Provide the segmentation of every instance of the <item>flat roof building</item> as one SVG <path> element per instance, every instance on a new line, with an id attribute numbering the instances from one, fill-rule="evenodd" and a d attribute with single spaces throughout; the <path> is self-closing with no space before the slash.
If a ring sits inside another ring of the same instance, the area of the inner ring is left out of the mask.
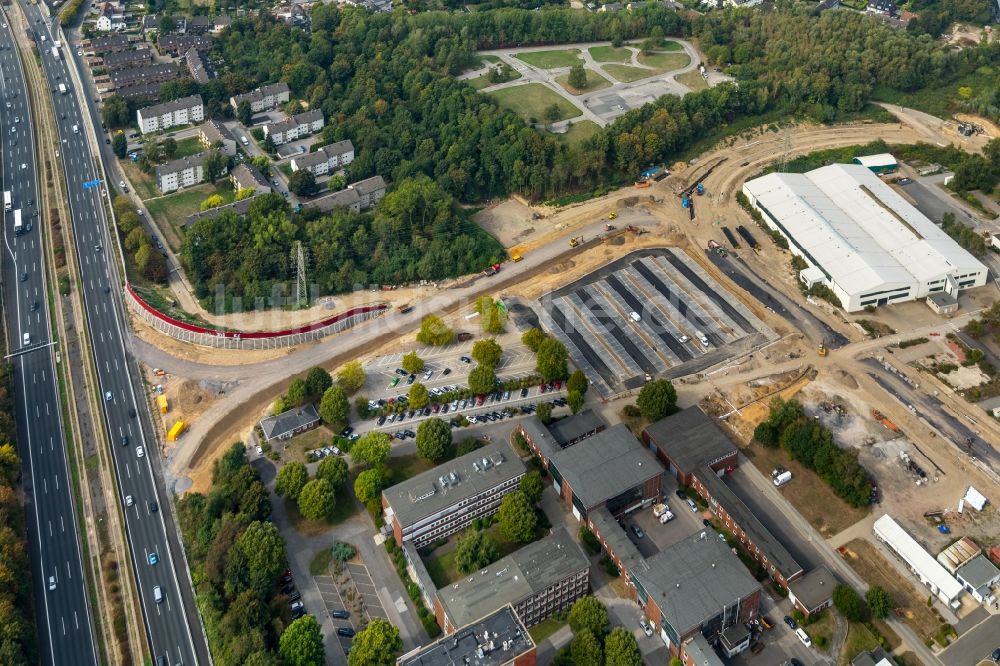
<path id="1" fill-rule="evenodd" d="M 846 311 L 854 312 L 867 307 L 915 300 L 941 293 L 957 296 L 960 290 L 984 285 L 987 277 L 986 267 L 901 196 L 878 178 L 868 167 L 858 164 L 833 164 L 803 174 L 773 173 L 745 182 L 742 192 L 761 214 L 765 223 L 788 240 L 791 250 L 806 262 L 807 268 L 799 274 L 808 288 L 821 283 L 832 290 Z"/>
<path id="2" fill-rule="evenodd" d="M 454 459 L 384 490 L 382 500 L 386 524 L 391 526 L 397 545 L 410 540 L 417 548 L 449 535 L 469 525 L 476 518 L 495 513 L 505 495 L 517 489 L 527 470 L 523 462 L 502 445 L 493 444 Z"/>
<path id="3" fill-rule="evenodd" d="M 721 428 L 697 406 L 693 406 L 646 426 L 641 437 L 646 444 L 655 446 L 657 458 L 666 465 L 671 474 L 683 485 L 691 485 L 695 470 L 707 464 L 715 472 L 734 468 L 737 464 L 737 448 Z"/>
<path id="4" fill-rule="evenodd" d="M 926 587 L 944 603 L 954 608 L 958 607 L 961 603 L 959 598 L 963 590 L 963 586 L 889 515 L 885 514 L 874 522 L 873 529 L 875 536 L 900 558 Z"/>
<path id="5" fill-rule="evenodd" d="M 710 531 L 701 531 L 682 540 L 645 560 L 645 565 L 636 567 L 628 575 L 634 584 L 638 601 L 668 647 L 676 652 L 684 642 L 700 633 L 711 642 L 727 628 L 753 620 L 759 613 L 761 588 L 726 543 L 720 540 Z"/>
<path id="6" fill-rule="evenodd" d="M 506 606 L 486 616 L 462 627 L 451 634 L 442 637 L 428 645 L 417 648 L 397 659 L 397 666 L 535 666 L 535 645 L 525 627 L 510 606 Z"/>
<path id="7" fill-rule="evenodd" d="M 556 528 L 551 534 L 521 548 L 482 569 L 438 590 L 434 611 L 446 634 L 502 606 L 511 604 L 526 627 L 531 627 L 557 613 L 568 610 L 572 603 L 589 592 L 590 572 L 590 561 L 580 546 L 564 528 Z"/>
<path id="8" fill-rule="evenodd" d="M 869 156 L 862 156 L 854 158 L 853 163 L 861 165 L 869 169 L 875 174 L 890 173 L 895 171 L 899 168 L 897 161 L 893 155 L 889 153 L 883 153 Z"/>
<path id="9" fill-rule="evenodd" d="M 962 565 L 955 573 L 955 577 L 962 585 L 979 603 L 990 604 L 995 603 L 995 597 L 993 593 L 993 587 L 1000 583 L 1000 571 L 984 554 L 979 554 Z"/>
<path id="10" fill-rule="evenodd" d="M 788 585 L 789 598 L 795 606 L 804 613 L 807 617 L 832 605 L 832 593 L 838 582 L 834 577 L 831 571 L 825 565 L 821 565 Z"/>

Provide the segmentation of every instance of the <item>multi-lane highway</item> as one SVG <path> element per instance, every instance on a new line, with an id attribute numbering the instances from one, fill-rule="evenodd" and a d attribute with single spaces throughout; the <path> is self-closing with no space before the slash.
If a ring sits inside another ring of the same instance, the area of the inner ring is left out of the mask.
<path id="1" fill-rule="evenodd" d="M 10 211 L 3 211 L 3 291 L 9 351 L 14 371 L 18 449 L 24 463 L 29 532 L 40 651 L 45 664 L 97 664 L 97 658 L 68 469 L 67 452 L 58 398 L 45 277 L 33 129 L 25 80 L 14 38 L 8 15 L 3 12 L 0 34 L 0 69 L 4 75 L 0 85 L 0 116 L 3 190 L 10 196 Z M 15 234 L 15 217 L 19 212 L 23 233 Z"/>
<path id="2" fill-rule="evenodd" d="M 29 20 L 29 33 L 35 37 L 54 110 L 73 223 L 74 247 L 80 270 L 80 283 L 107 434 L 107 445 L 111 451 L 130 549 L 131 562 L 154 664 L 162 658 L 171 666 L 208 663 L 208 656 L 177 534 L 166 504 L 157 448 L 137 372 L 127 352 L 123 334 L 125 323 L 115 246 L 110 237 L 104 209 L 106 183 L 102 183 L 91 150 L 90 127 L 81 112 L 80 94 L 65 60 L 75 47 L 65 42 L 54 18 L 51 24 L 38 5 L 21 4 Z M 53 40 L 64 41 L 58 55 L 52 53 Z M 60 83 L 66 87 L 67 93 L 60 92 Z"/>

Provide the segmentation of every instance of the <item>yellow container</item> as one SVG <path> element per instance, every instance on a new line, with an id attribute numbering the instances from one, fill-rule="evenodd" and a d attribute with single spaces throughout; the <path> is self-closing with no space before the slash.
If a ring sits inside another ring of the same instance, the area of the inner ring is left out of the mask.
<path id="1" fill-rule="evenodd" d="M 156 401 L 160 412 L 164 414 L 169 412 L 169 405 L 168 400 L 165 396 L 161 395 L 157 397 Z"/>
<path id="2" fill-rule="evenodd" d="M 168 441 L 175 441 L 183 432 L 186 428 L 186 424 L 181 420 L 179 420 L 171 427 L 167 435 Z"/>

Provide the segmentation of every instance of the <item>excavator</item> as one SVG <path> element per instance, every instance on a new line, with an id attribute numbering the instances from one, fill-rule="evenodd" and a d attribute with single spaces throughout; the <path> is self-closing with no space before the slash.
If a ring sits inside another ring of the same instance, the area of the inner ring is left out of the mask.
<path id="1" fill-rule="evenodd" d="M 818 344 L 817 352 L 818 356 L 822 357 L 826 357 L 828 352 L 825 344 L 825 339 Z"/>

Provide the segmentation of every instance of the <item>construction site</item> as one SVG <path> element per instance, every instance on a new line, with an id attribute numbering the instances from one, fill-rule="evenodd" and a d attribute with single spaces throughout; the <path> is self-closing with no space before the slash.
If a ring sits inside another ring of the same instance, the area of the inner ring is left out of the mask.
<path id="1" fill-rule="evenodd" d="M 959 393 L 986 380 L 969 367 L 944 374 L 935 370 L 958 358 L 944 335 L 956 331 L 998 296 L 992 284 L 962 293 L 958 313 L 947 319 L 914 302 L 854 315 L 802 294 L 788 253 L 777 246 L 734 199 L 744 181 L 779 159 L 882 139 L 891 144 L 958 141 L 957 124 L 893 107 L 900 123 L 764 128 L 731 138 L 697 159 L 641 173 L 633 185 L 602 197 L 554 209 L 513 198 L 483 209 L 475 219 L 507 248 L 511 260 L 488 273 L 447 282 L 357 293 L 334 300 L 349 304 L 386 303 L 387 315 L 326 339 L 286 349 L 249 352 L 190 347 L 143 325 L 133 341 L 136 353 L 148 366 L 152 401 L 164 396 L 170 407 L 163 415 L 164 436 L 183 420 L 184 431 L 165 444 L 169 478 L 177 491 L 206 488 L 212 464 L 230 442 L 244 438 L 290 381 L 318 363 L 332 372 L 349 360 L 373 361 L 381 384 L 390 379 L 396 357 L 409 351 L 432 354 L 414 341 L 421 318 L 435 313 L 457 329 L 475 330 L 466 317 L 478 295 L 489 295 L 525 305 L 546 332 L 561 340 L 595 388 L 590 407 L 616 421 L 650 378 L 671 378 L 681 407 L 698 404 L 721 423 L 749 461 L 768 477 L 778 467 L 793 474 L 779 490 L 814 531 L 853 566 L 861 549 L 881 550 L 871 533 L 874 520 L 888 512 L 935 554 L 959 536 L 968 536 L 984 547 L 1000 546 L 1000 519 L 996 511 L 1000 459 L 990 442 L 1000 441 L 1000 423 Z M 835 495 L 825 481 L 781 449 L 766 449 L 753 442 L 753 429 L 767 417 L 773 398 L 796 399 L 810 416 L 830 431 L 837 446 L 853 451 L 874 483 L 873 506 L 854 508 Z M 944 622 L 964 628 L 982 608 L 942 609 Z M 958 510 L 970 485 L 989 500 L 982 511 Z M 913 598 L 926 598 L 921 585 L 883 552 L 886 564 L 907 582 Z M 872 337 L 871 331 L 907 331 L 902 340 L 926 338 L 928 342 L 903 347 L 900 334 Z M 921 620 L 911 627 L 920 643 L 933 639 Z M 468 344 L 443 348 L 441 356 L 464 354 Z M 964 146 L 980 149 L 987 137 L 966 138 Z M 330 311 L 317 304 L 316 319 Z"/>

